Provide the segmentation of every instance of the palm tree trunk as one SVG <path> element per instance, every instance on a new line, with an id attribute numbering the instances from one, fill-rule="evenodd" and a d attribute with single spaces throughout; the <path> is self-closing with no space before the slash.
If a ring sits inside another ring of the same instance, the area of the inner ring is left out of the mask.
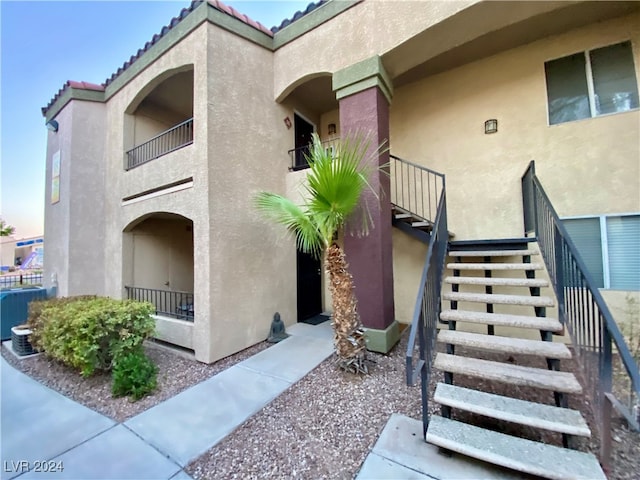
<path id="1" fill-rule="evenodd" d="M 325 269 L 329 276 L 330 284 L 329 288 L 332 296 L 333 312 L 334 340 L 339 366 L 345 370 L 355 373 L 367 373 L 366 358 L 366 347 L 363 329 L 357 309 L 357 300 L 355 296 L 352 276 L 349 272 L 344 252 L 337 244 L 333 243 L 327 250 L 325 260 Z"/>

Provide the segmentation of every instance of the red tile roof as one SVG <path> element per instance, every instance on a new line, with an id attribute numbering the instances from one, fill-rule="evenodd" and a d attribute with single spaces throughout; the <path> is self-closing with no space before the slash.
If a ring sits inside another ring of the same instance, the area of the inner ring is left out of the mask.
<path id="1" fill-rule="evenodd" d="M 100 85 L 86 82 L 67 81 L 65 84 L 42 110 L 44 116 L 47 112 L 64 92 L 69 88 L 99 91 L 104 91 L 107 86 L 126 70 L 148 50 L 154 45 L 198 6 L 203 2 L 200 0 L 193 0 L 189 7 L 183 8 L 178 16 L 174 17 L 169 23 L 161 29 L 160 33 L 156 34 L 140 49 L 126 61 L 123 65 Z M 218 10 L 227 14 L 233 17 L 271 37 L 279 30 L 285 27 L 299 18 L 313 10 L 328 0 L 320 0 L 315 3 L 310 3 L 304 12 L 297 11 L 291 20 L 284 20 L 279 27 L 274 27 L 269 29 L 260 23 L 255 21 L 231 7 L 218 0 L 207 0 L 207 3 Z"/>

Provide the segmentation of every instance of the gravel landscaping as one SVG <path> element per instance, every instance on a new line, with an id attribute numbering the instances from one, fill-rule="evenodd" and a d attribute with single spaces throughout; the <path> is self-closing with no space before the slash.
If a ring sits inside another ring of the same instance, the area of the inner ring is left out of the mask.
<path id="1" fill-rule="evenodd" d="M 229 478 L 284 478 L 319 479 L 354 478 L 392 413 L 398 413 L 417 419 L 421 418 L 420 389 L 405 385 L 405 352 L 408 333 L 405 329 L 400 343 L 387 355 L 371 353 L 370 375 L 364 376 L 348 374 L 337 369 L 332 356 L 286 391 L 217 445 L 187 466 L 186 470 L 194 479 Z M 271 345 L 264 342 L 210 365 L 206 365 L 154 346 L 146 346 L 147 353 L 159 367 L 158 390 L 152 395 L 133 403 L 124 398 L 112 398 L 110 392 L 110 375 L 97 375 L 84 380 L 75 372 L 42 356 L 18 360 L 3 347 L 2 355 L 12 365 L 46 385 L 90 408 L 121 422 L 267 348 Z M 614 458 L 609 478 L 620 480 L 638 479 L 640 468 L 640 435 L 629 431 L 620 420 L 614 420 Z M 581 409 L 591 424 L 585 398 L 572 398 L 570 407 Z M 597 451 L 598 439 L 580 443 L 581 450 Z M 458 375 L 455 383 L 467 386 L 478 385 L 478 381 Z M 510 395 L 527 395 L 532 392 L 520 391 L 508 386 Z M 558 444 L 560 435 L 549 435 L 545 440 Z M 433 382 L 441 380 L 440 374 L 435 371 Z M 517 358 L 517 363 L 526 364 L 530 361 Z M 540 435 L 532 432 L 520 431 L 526 435 Z M 568 362 L 563 369 L 574 367 Z M 432 411 L 440 408 L 432 403 Z M 496 424 L 493 428 L 509 428 Z M 550 398 L 541 398 L 548 403 Z"/>

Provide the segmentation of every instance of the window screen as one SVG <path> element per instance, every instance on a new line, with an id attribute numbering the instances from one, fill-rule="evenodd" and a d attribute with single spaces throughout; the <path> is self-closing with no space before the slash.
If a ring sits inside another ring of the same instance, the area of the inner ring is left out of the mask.
<path id="1" fill-rule="evenodd" d="M 549 121 L 550 125 L 591 117 L 586 76 L 584 52 L 572 55 L 545 63 L 549 114 Z"/>
<path id="2" fill-rule="evenodd" d="M 607 217 L 607 239 L 609 259 L 610 279 L 610 288 L 622 290 L 640 290 L 640 216 Z"/>
<path id="3" fill-rule="evenodd" d="M 597 288 L 604 288 L 604 282 L 601 235 L 599 218 L 587 218 L 583 219 L 574 219 L 564 220 L 563 223 L 583 260 Z"/>
<path id="4" fill-rule="evenodd" d="M 590 51 L 590 58 L 595 94 L 596 115 L 627 111 L 638 107 L 638 97 L 637 84 L 630 41 Z"/>

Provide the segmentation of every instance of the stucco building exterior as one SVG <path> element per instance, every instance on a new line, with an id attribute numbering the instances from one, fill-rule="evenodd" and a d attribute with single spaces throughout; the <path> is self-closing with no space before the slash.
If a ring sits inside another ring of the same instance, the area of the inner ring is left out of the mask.
<path id="1" fill-rule="evenodd" d="M 620 235 L 628 239 L 625 264 L 638 265 L 640 249 L 633 236 L 640 224 L 640 112 L 638 108 L 638 79 L 640 75 L 640 4 L 636 2 L 331 1 L 312 4 L 302 16 L 272 31 L 215 0 L 193 3 L 101 85 L 69 81 L 42 111 L 52 130 L 48 135 L 45 225 L 45 281 L 57 279 L 59 295 L 94 294 L 152 299 L 158 306 L 157 337 L 192 351 L 200 362 L 213 362 L 267 338 L 273 313 L 279 312 L 287 326 L 298 320 L 302 308 L 312 313 L 331 309 L 323 278 L 309 279 L 319 267 L 298 256 L 293 239 L 261 218 L 253 205 L 253 194 L 264 189 L 296 198 L 305 173 L 294 149 L 302 147 L 313 130 L 328 142 L 358 128 L 372 132 L 376 141 L 388 140 L 391 154 L 446 175 L 449 228 L 457 240 L 508 238 L 523 236 L 521 176 L 532 159 L 559 214 L 587 232 L 595 225 L 607 245 Z M 344 238 L 355 276 L 363 322 L 388 345 L 393 343 L 399 323 L 410 323 L 427 245 L 392 227 L 388 200 L 383 194 L 370 238 Z M 602 290 L 615 311 L 629 291 L 637 291 L 640 280 L 631 273 L 617 273 L 618 256 L 602 272 Z M 497 119 L 497 132 L 485 134 L 485 121 Z M 395 179 L 382 176 L 378 188 L 383 193 Z M 599 259 L 606 263 L 614 248 L 601 249 Z"/>

